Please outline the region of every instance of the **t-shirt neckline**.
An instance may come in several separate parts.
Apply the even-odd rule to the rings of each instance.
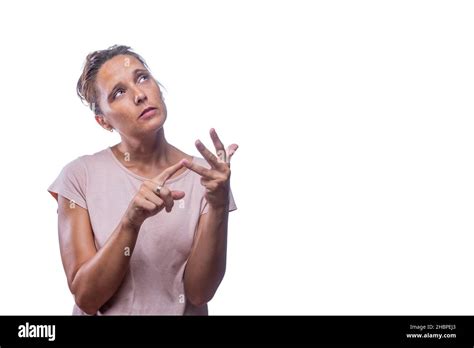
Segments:
[[[149,178],[147,178],[139,175],[133,172],[124,166],[116,157],[111,148],[112,147],[107,147],[106,151],[109,153],[115,163],[123,170],[128,174],[142,181],[148,180],[152,180]],[[178,175],[178,176],[166,180],[166,184],[175,182],[181,179],[187,175],[192,171],[188,168],[186,168],[186,170]],[[195,158],[196,157],[192,156],[191,163],[195,162]]]

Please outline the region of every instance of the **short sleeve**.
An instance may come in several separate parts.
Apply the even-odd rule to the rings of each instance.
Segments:
[[[233,196],[232,191],[230,188],[229,195],[229,207],[228,211],[230,212],[238,209],[236,205]],[[206,198],[204,196],[202,202],[201,214],[205,214],[208,212],[208,208],[209,206]]]
[[[48,190],[53,197],[58,201],[58,194],[72,201],[87,210],[86,195],[86,189],[87,175],[85,165],[80,157],[66,165],[61,171],[59,175],[48,188]]]

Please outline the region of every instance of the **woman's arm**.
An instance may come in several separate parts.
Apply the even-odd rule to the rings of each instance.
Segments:
[[[165,208],[169,212],[172,208],[175,200],[184,198],[185,193],[180,191],[170,191],[165,185],[166,180],[183,166],[179,162],[165,170],[151,181],[145,181],[131,201],[120,222],[100,250],[96,249],[88,211],[59,195],[58,200],[58,224],[61,256],[70,289],[75,298],[76,304],[87,314],[94,314],[109,300],[119,287],[128,269],[130,257],[132,255],[140,228],[145,219],[156,214]],[[158,182],[162,186],[158,196],[155,191]]]
[[[184,279],[184,283],[186,295],[190,302],[196,306],[200,306],[205,304],[211,300],[215,293],[224,276],[226,267],[227,234],[228,218],[228,210],[226,206],[215,208],[210,205],[208,213],[201,215],[199,223],[196,238],[186,268]]]
[[[89,215],[87,210],[77,205],[71,204],[69,200],[59,195],[58,200],[59,207],[58,212],[61,257],[66,274],[70,291],[74,295],[76,304],[86,313],[92,315],[114,294],[120,285],[128,269],[129,261],[135,245],[138,233],[135,227],[122,221],[113,232],[103,247],[98,251],[96,250]],[[130,248],[129,252],[125,253],[126,247]]]
[[[196,141],[196,147],[210,165],[209,169],[184,160],[183,164],[201,176],[201,183],[206,189],[205,196],[209,206],[207,213],[202,215],[198,224],[197,234],[187,263],[184,278],[184,283],[186,295],[190,302],[199,307],[211,300],[224,276],[226,267],[227,232],[230,186],[230,159],[238,147],[235,143],[225,149],[215,130],[211,128],[210,135],[216,149],[217,157],[204,146],[200,141]]]

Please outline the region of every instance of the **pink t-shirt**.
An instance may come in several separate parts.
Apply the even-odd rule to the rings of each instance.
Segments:
[[[186,196],[181,200],[175,201],[172,211],[168,213],[164,210],[145,220],[141,227],[134,251],[131,255],[130,266],[121,285],[113,296],[100,309],[95,315],[208,315],[207,305],[196,307],[185,298],[183,276],[188,257],[192,246],[200,215],[207,212],[209,206],[204,196],[206,188],[200,183],[200,176],[188,169],[179,175],[166,181],[166,185],[169,189],[184,191]],[[115,156],[109,147],[92,155],[81,156],[66,165],[57,178],[47,189],[57,199],[58,194],[74,202],[88,211],[97,249],[101,248],[118,225],[129,204],[145,178],[138,175],[127,169]],[[193,157],[193,162],[210,169],[209,164],[203,158]],[[237,210],[231,191],[230,196],[229,211]],[[75,304],[73,310],[73,315],[87,315]]]

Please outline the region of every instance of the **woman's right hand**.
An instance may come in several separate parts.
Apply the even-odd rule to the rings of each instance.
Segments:
[[[153,179],[144,181],[136,194],[131,201],[124,215],[124,222],[130,226],[134,227],[138,231],[143,222],[148,218],[155,215],[163,209],[165,208],[167,212],[170,212],[174,204],[174,200],[181,200],[185,195],[185,193],[181,191],[170,191],[165,185],[166,181],[183,166],[181,161],[169,167]],[[160,186],[159,194],[155,191],[158,186]]]

